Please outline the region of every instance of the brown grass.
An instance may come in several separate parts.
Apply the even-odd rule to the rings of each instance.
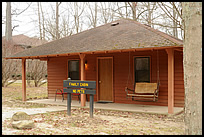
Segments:
[[[47,105],[34,103],[23,102],[22,99],[22,84],[20,83],[14,83],[6,87],[2,87],[2,105],[10,107],[15,107],[32,108],[44,107]],[[45,84],[40,87],[34,87],[34,85],[32,82],[31,87],[27,86],[26,88],[26,92],[27,100],[38,99],[48,98],[47,89],[47,84]]]

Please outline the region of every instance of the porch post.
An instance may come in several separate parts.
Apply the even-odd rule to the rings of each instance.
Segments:
[[[22,58],[22,101],[26,101],[26,59],[24,58]]]
[[[172,49],[166,49],[166,51],[168,55],[168,112],[169,114],[173,114],[174,112],[174,50]]]
[[[79,57],[80,55],[81,67],[81,81],[85,80],[85,65],[84,67],[85,63],[85,59],[84,61],[85,57],[85,54],[80,54]],[[86,104],[86,95],[85,94],[81,94],[81,105],[83,108]]]

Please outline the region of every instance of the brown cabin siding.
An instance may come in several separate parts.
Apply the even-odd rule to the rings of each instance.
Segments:
[[[66,58],[62,57],[58,58],[50,58],[47,64],[48,81],[48,98],[52,98],[56,95],[55,94],[57,88],[62,88],[63,86],[63,80],[66,79],[67,71],[66,73],[67,68],[66,63]],[[58,99],[60,96],[61,99],[61,96],[59,95],[57,95]]]
[[[176,106],[180,106],[183,107],[184,105],[184,100],[185,96],[184,89],[184,79],[183,64],[183,54],[180,53],[182,52],[175,51],[175,93],[174,97],[175,99],[175,103],[177,103]]]
[[[67,63],[68,59],[70,59],[70,57],[58,57],[56,58],[49,58],[48,62],[47,63],[48,82],[48,98],[53,98],[55,97],[56,89],[59,89],[63,88],[63,80],[66,80],[67,78]],[[78,56],[75,56],[71,57],[73,59],[79,59],[79,57]],[[61,95],[57,95],[57,99],[62,99],[62,97]],[[65,96],[65,100],[67,98],[66,94]]]
[[[95,54],[86,55],[85,60],[87,60],[87,66],[85,69],[85,80],[91,80],[96,81],[97,77],[97,57],[113,57],[113,86],[114,102],[117,103],[136,104],[153,105],[168,106],[168,61],[167,63],[168,58],[167,54],[165,50],[159,50],[159,60],[160,84],[160,89],[158,102],[144,102],[132,101],[130,98],[126,99],[125,87],[127,84],[128,73],[129,67],[129,53],[127,52],[117,53]],[[67,59],[79,59],[79,56],[69,56],[71,57],[66,57],[50,58],[48,62],[48,98],[54,98],[55,96],[56,88],[62,88],[63,84],[63,80],[67,79]],[[184,107],[184,92],[183,69],[183,62],[182,64],[183,57],[181,52],[175,51],[175,91],[174,95],[175,101],[174,103],[176,107]],[[131,78],[129,78],[128,85],[129,88],[133,88],[133,83],[129,80],[134,79],[133,72],[133,58],[137,56],[150,56],[151,64],[150,62],[151,70],[151,82],[157,82],[157,53],[154,49],[154,51],[148,51],[130,52],[130,70]],[[97,101],[97,93],[94,97],[94,101]],[[62,99],[60,95],[56,95],[58,99]],[[77,99],[75,96],[73,99]],[[89,101],[89,95],[88,98]]]

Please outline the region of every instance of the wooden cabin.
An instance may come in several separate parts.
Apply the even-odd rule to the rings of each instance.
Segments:
[[[183,63],[183,42],[181,40],[145,25],[135,21],[127,19],[121,19],[101,26],[84,31],[80,33],[47,43],[39,46],[16,54],[6,58],[9,59],[22,59],[22,66],[23,92],[23,100],[26,101],[25,70],[25,63],[26,59],[39,59],[47,62],[48,86],[48,97],[54,100],[56,89],[63,87],[63,80],[67,80],[67,78],[71,78],[73,80],[85,80],[96,81],[97,86],[94,101],[105,101],[117,103],[151,105],[168,106],[168,112],[173,114],[173,107],[184,107],[184,86]],[[160,83],[158,101],[154,102],[148,102],[134,101],[130,98],[126,98],[125,86],[134,89],[135,83],[138,82]],[[86,96],[82,94],[81,99],[82,106],[84,106],[86,100]],[[57,99],[61,99],[60,95]],[[76,96],[74,99],[78,99]]]

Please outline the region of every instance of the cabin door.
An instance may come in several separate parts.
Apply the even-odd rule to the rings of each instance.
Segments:
[[[98,101],[103,102],[103,101],[106,102],[113,102],[113,58],[111,57],[99,57],[98,60],[98,81],[97,79],[98,83]]]

